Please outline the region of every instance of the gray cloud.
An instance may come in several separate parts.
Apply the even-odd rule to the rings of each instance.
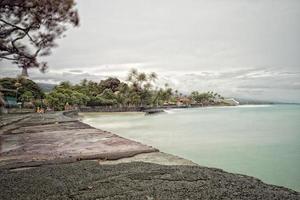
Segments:
[[[296,0],[242,0],[238,1],[234,0],[223,1],[213,0],[209,1],[203,0],[124,0],[107,1],[103,0],[78,0],[78,7],[81,19],[81,26],[76,29],[72,29],[67,32],[67,37],[59,41],[59,47],[54,50],[52,56],[44,59],[49,62],[50,68],[49,73],[41,74],[32,70],[31,75],[33,79],[54,82],[65,80],[76,82],[83,78],[97,80],[112,75],[124,79],[129,69],[135,67],[142,71],[156,71],[160,76],[159,85],[166,82],[184,92],[198,89],[203,90],[214,90],[229,96],[253,96],[260,99],[269,99],[278,98],[279,92],[285,101],[300,101],[299,81],[300,77],[300,37],[300,1]],[[1,76],[15,76],[16,68],[5,62],[0,62],[0,68]]]

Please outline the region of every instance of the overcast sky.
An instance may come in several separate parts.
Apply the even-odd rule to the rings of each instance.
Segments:
[[[300,0],[172,0],[78,0],[77,6],[81,20],[79,28],[71,29],[66,33],[66,37],[59,41],[59,46],[54,50],[52,55],[46,58],[50,67],[47,73],[42,74],[36,70],[29,70],[30,77],[36,81],[56,83],[65,79],[75,83],[84,78],[98,81],[108,76],[114,76],[124,79],[129,69],[134,68],[147,72],[156,71],[159,76],[158,85],[167,82],[173,87],[184,93],[194,90],[214,90],[226,96],[241,97],[269,100],[275,99],[281,101],[300,102]],[[1,61],[0,66],[1,76],[15,76],[21,71],[17,67]]]

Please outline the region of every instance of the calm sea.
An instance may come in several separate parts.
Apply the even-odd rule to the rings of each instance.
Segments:
[[[83,121],[95,127],[113,132],[127,138],[135,140],[155,147],[165,152],[177,155],[191,160],[203,166],[221,168],[229,172],[239,173],[257,177],[267,183],[284,186],[295,190],[300,191],[300,105],[256,105],[254,106],[220,107],[194,108],[192,109],[179,109],[169,110],[162,114],[150,115],[145,115],[141,113],[87,113],[83,115]]]

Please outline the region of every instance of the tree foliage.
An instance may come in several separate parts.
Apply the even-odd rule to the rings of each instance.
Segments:
[[[20,97],[21,101],[24,102],[29,102],[34,99],[34,97],[31,91],[27,91],[23,93]]]
[[[217,102],[217,100],[221,100],[224,99],[222,96],[217,93],[214,93],[210,91],[208,92],[201,93],[197,91],[193,91],[191,94],[191,99],[192,99],[197,103],[203,104],[207,104],[215,102]]]
[[[154,73],[147,74],[145,73],[140,73],[135,70],[131,70],[132,78],[128,83],[122,82],[119,79],[111,77],[108,78],[99,82],[89,81],[85,79],[78,84],[73,85],[68,82],[62,82],[53,89],[47,96],[47,101],[50,107],[52,107],[57,110],[63,109],[65,104],[73,105],[102,106],[148,106],[153,104],[153,98],[155,91],[151,89],[155,80],[158,76]]]
[[[78,26],[79,22],[78,12],[75,8],[74,0],[0,0],[0,59],[4,59],[9,60],[26,70],[31,67],[37,67],[44,71],[47,66],[45,62],[41,62],[36,59],[40,56],[45,56],[50,54],[52,48],[56,46],[55,40],[62,37],[67,28],[68,25]]]
[[[176,90],[173,90],[167,83],[163,88],[154,87],[157,76],[155,73],[140,73],[136,70],[132,70],[129,74],[129,78],[127,82],[123,82],[116,78],[110,77],[104,80],[97,82],[84,79],[78,84],[74,85],[67,81],[64,81],[55,86],[53,90],[45,95],[36,83],[31,80],[20,77],[15,79],[11,78],[4,78],[0,79],[0,85],[4,88],[18,91],[18,100],[24,102],[32,102],[34,105],[39,107],[47,105],[55,110],[63,110],[65,105],[76,106],[111,106],[134,107],[147,107],[160,106],[168,104],[176,105],[179,101],[179,103],[188,105],[192,103],[204,105],[208,105],[220,103],[223,98],[221,95],[211,92],[206,92],[202,93],[197,91],[192,92],[189,96],[184,95]],[[12,96],[17,95],[13,91]],[[46,100],[42,101],[43,97]]]
[[[29,91],[31,94],[33,99],[43,99],[45,96],[40,87],[33,81],[29,79],[21,78],[23,77],[20,77],[16,78],[4,78],[0,79],[0,83],[1,87],[5,89],[16,90],[16,92],[4,91],[4,95],[9,96],[17,96],[18,100],[18,101],[22,102],[24,101],[23,97],[29,98]]]
[[[99,84],[101,90],[109,89],[113,92],[116,92],[117,91],[119,86],[120,86],[121,81],[119,79],[110,77],[104,80],[101,80]]]
[[[72,105],[86,105],[89,100],[89,97],[77,91],[71,90],[73,89],[67,88],[57,87],[57,88],[53,90],[53,91],[46,95],[47,104],[56,110],[63,110],[65,105],[67,104]]]

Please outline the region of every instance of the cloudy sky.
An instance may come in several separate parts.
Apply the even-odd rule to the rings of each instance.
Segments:
[[[167,0],[78,0],[77,6],[81,19],[81,24],[79,28],[71,29],[66,33],[67,37],[59,41],[59,47],[55,49],[50,57],[45,58],[48,62],[50,67],[46,74],[42,74],[36,70],[29,70],[30,77],[36,81],[54,83],[64,80],[76,82],[84,78],[98,81],[108,76],[115,76],[124,80],[129,68],[136,68],[141,71],[149,72],[154,71],[159,74],[158,85],[166,83],[184,93],[194,90],[214,90],[226,96],[240,97],[265,100],[275,99],[281,101],[300,102],[300,0]],[[16,76],[21,70],[7,62],[0,62],[0,68],[1,76]]]

